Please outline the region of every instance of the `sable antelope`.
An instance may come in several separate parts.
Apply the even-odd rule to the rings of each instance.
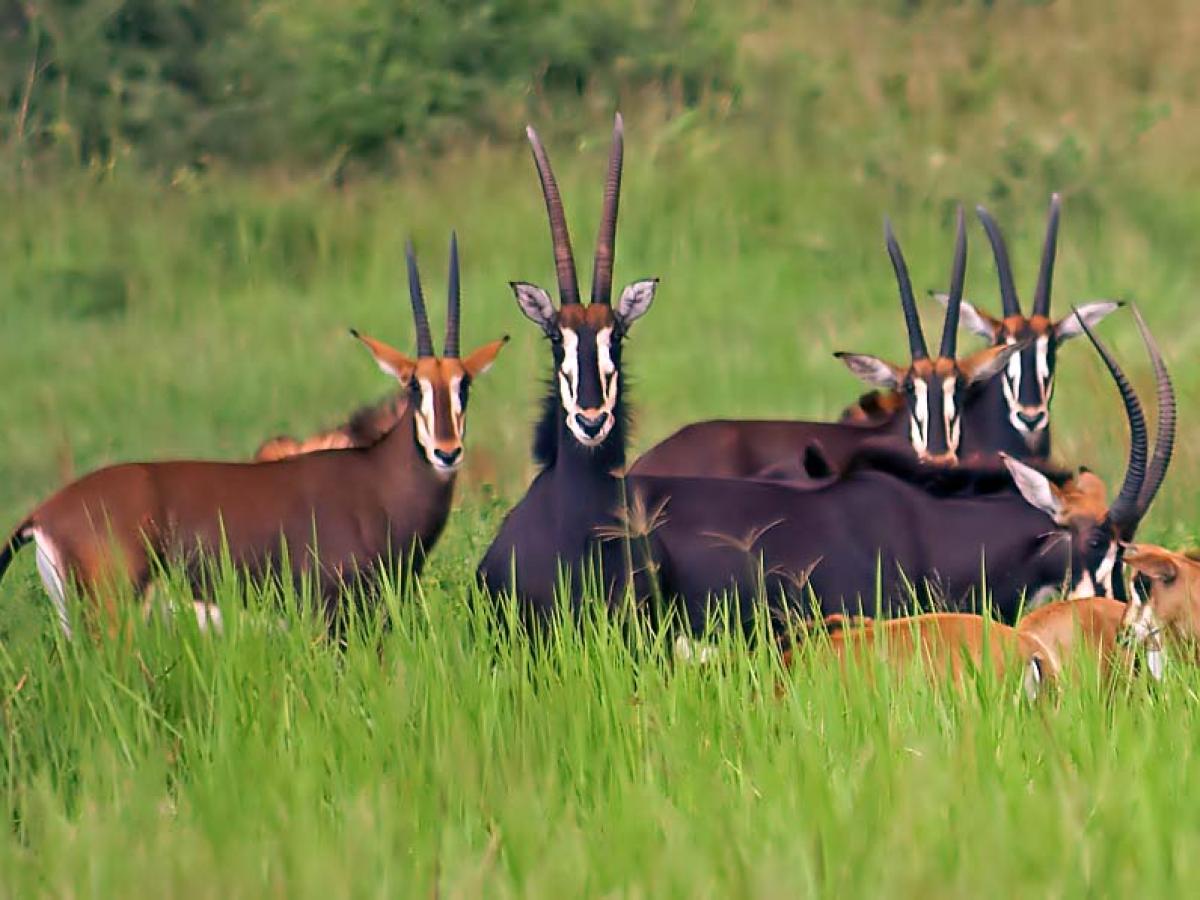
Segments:
[[[334,615],[340,587],[371,584],[371,577],[382,565],[406,563],[416,573],[444,526],[451,505],[454,479],[462,459],[468,387],[491,364],[507,338],[488,343],[463,359],[459,352],[459,271],[456,240],[450,243],[449,306],[444,356],[435,355],[413,249],[406,247],[409,286],[419,348],[415,359],[364,334],[352,332],[368,349],[381,369],[408,389],[409,402],[398,426],[370,448],[313,453],[266,464],[180,461],[117,465],[99,470],[66,486],[31,512],[0,551],[0,575],[21,545],[34,542],[38,568],[64,629],[71,630],[66,601],[68,583],[75,582],[94,603],[103,603],[111,615],[110,579],[128,580],[139,594],[149,587],[153,558],[185,564],[198,592],[204,589],[202,556],[215,557],[226,544],[233,564],[253,574],[276,572],[282,566],[284,546],[292,577],[310,572],[321,590],[329,617]]]
[[[325,450],[335,450],[368,447],[382,439],[396,424],[403,415],[408,403],[407,393],[402,393],[356,411],[345,424],[300,440],[284,435],[277,436],[266,441],[256,450],[254,460],[259,461],[275,461],[293,456]]]
[[[615,120],[595,256],[590,305],[582,305],[562,199],[546,152],[534,128],[527,129],[549,219],[561,305],[557,310],[547,292],[532,284],[518,282],[511,284],[522,312],[543,330],[552,351],[554,374],[535,432],[533,456],[541,468],[521,501],[508,513],[478,568],[478,580],[495,596],[512,591],[522,608],[547,613],[552,609],[560,566],[569,573],[577,597],[584,565],[597,543],[596,527],[615,524],[621,485],[612,472],[625,466],[626,420],[622,373],[622,343],[632,324],[651,307],[658,279],[637,280],[624,289],[615,307],[610,302],[623,153],[623,125],[619,113]]]
[[[1074,476],[1042,472],[1012,458],[1003,458],[1006,471],[977,466],[941,469],[922,466],[892,454],[816,485],[800,485],[768,481],[641,476],[628,478],[630,508],[653,511],[653,524],[637,535],[638,596],[649,595],[643,582],[653,574],[665,596],[679,600],[692,626],[708,622],[714,597],[736,598],[732,619],[750,623],[755,605],[763,600],[787,617],[807,614],[812,593],[823,615],[842,612],[893,615],[910,610],[915,587],[918,604],[962,609],[980,605],[982,576],[998,617],[1012,623],[1023,603],[1066,585],[1073,596],[1113,596],[1124,599],[1120,547],[1131,538],[1159,488],[1171,456],[1175,422],[1175,398],[1161,355],[1139,314],[1136,319],[1155,365],[1160,412],[1156,446],[1148,467],[1148,433],[1137,394],[1105,346],[1083,325],[1120,391],[1131,431],[1131,450],[1122,489],[1109,506],[1102,481],[1087,471]],[[619,555],[610,551],[606,564],[619,565]]]
[[[969,429],[963,442],[967,449],[1000,450],[1019,457],[1047,458],[1051,452],[1050,406],[1053,395],[1058,346],[1082,334],[1081,321],[1093,327],[1122,304],[1103,299],[1079,305],[1078,311],[1055,322],[1050,319],[1051,293],[1061,207],[1061,197],[1056,193],[1051,197],[1039,271],[1034,293],[1031,315],[1027,318],[1022,311],[1003,234],[994,219],[982,205],[976,209],[991,243],[999,280],[1003,317],[997,320],[964,299],[961,303],[961,324],[998,346],[1020,346],[1020,353],[1010,358],[1003,375],[984,385],[978,403],[981,410],[978,426]],[[936,295],[944,303],[948,296]]]
[[[803,479],[841,471],[851,456],[867,444],[913,453],[927,463],[956,464],[963,432],[970,434],[981,414],[975,399],[977,388],[999,373],[1019,347],[1005,345],[987,349],[961,360],[956,359],[956,342],[966,260],[965,226],[960,208],[957,220],[957,233],[950,292],[938,356],[931,359],[920,324],[906,262],[889,222],[885,224],[886,247],[897,279],[911,353],[911,364],[904,368],[866,354],[836,353],[852,372],[868,382],[896,390],[896,400],[880,420],[862,423],[838,422],[716,420],[690,424],[645,453],[629,470],[632,475],[697,475],[711,477],[748,477],[769,475]]]

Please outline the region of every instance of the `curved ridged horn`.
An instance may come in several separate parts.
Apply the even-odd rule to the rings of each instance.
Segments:
[[[615,117],[612,141],[603,198],[602,215],[597,240],[594,262],[591,302],[608,305],[611,301],[612,274],[615,252],[615,241],[623,158],[623,121],[619,111]]]
[[[965,277],[967,246],[964,210],[959,204],[956,217],[956,240],[949,292],[939,354],[943,358],[953,359],[956,354],[956,342]]]
[[[460,304],[460,280],[458,246],[456,232],[452,231],[450,242],[449,258],[448,291],[448,307],[446,333],[444,352],[444,358],[458,358],[460,354],[459,338]]]
[[[408,240],[405,248],[410,296],[416,328],[418,353],[419,357],[434,357],[434,350],[421,286],[419,273],[412,241]]]
[[[987,233],[992,249],[999,277],[1003,312],[1006,318],[1022,315],[1015,287],[1011,266],[1003,236],[997,224],[986,209],[981,205],[976,207],[977,213]]]
[[[890,220],[885,217],[885,241],[898,284],[910,347],[911,358],[915,361],[928,358],[928,353],[914,299],[911,282],[903,254],[895,237]]]
[[[1153,452],[1139,496],[1138,521],[1145,516],[1164,479],[1171,460],[1176,431],[1176,399],[1172,383],[1161,353],[1137,306],[1131,305],[1135,321],[1150,355],[1155,374],[1158,411],[1158,421]]]
[[[1061,203],[1060,195],[1056,191],[1051,198],[1041,261],[1034,297],[1032,315],[1048,317],[1050,312],[1051,291],[1056,252]]]
[[[561,196],[546,152],[535,129],[530,124],[525,131],[532,149],[542,189],[551,229],[557,278],[562,305],[578,304],[580,299],[572,250]]]
[[[1108,518],[1121,534],[1131,534],[1139,519],[1139,498],[1146,474],[1148,436],[1143,410],[1133,387],[1111,354],[1075,309],[1074,314],[1087,336],[1102,358],[1120,391],[1125,408],[1130,430],[1130,448],[1126,472],[1119,494],[1109,508]]]

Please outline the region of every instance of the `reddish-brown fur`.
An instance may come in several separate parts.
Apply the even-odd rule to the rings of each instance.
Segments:
[[[1053,655],[1056,667],[1061,670],[1067,666],[1070,660],[1084,653],[1092,655],[1103,672],[1130,671],[1134,658],[1131,649],[1120,642],[1127,605],[1112,598],[1093,597],[1052,602],[1030,612],[1017,623],[1017,632],[1035,638]]]

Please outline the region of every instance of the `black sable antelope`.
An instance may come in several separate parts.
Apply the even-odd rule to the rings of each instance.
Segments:
[[[615,524],[620,499],[619,482],[612,472],[623,468],[626,442],[621,357],[622,341],[633,322],[649,309],[655,294],[657,279],[639,280],[625,288],[615,308],[610,301],[623,152],[623,127],[619,114],[615,121],[594,264],[591,304],[581,304],[574,261],[561,196],[545,151],[533,127],[527,130],[549,218],[561,305],[557,310],[546,291],[529,283],[512,284],[521,311],[544,331],[551,348],[555,372],[535,431],[534,456],[541,468],[522,500],[508,514],[478,569],[479,580],[494,596],[514,593],[523,611],[532,609],[544,614],[553,608],[560,564],[569,573],[576,597],[581,583],[581,567],[596,545],[597,527]]]
[[[1023,315],[1006,246],[1000,227],[984,207],[976,207],[992,247],[999,280],[1003,317],[997,320],[965,300],[961,303],[961,321],[965,327],[989,340],[994,346],[1021,345],[1020,353],[1012,357],[1001,376],[983,386],[978,406],[989,414],[981,415],[978,427],[968,431],[963,443],[972,448],[1001,450],[1018,457],[1048,458],[1051,450],[1050,406],[1053,395],[1058,346],[1082,334],[1081,320],[1093,327],[1121,305],[1113,300],[1095,300],[1079,306],[1077,314],[1068,315],[1056,322],[1050,318],[1051,295],[1062,199],[1055,193],[1051,197],[1039,271],[1030,316]],[[944,303],[947,295],[936,295]]]
[[[897,279],[912,360],[906,368],[866,354],[836,353],[857,376],[872,384],[895,391],[886,415],[873,421],[829,423],[802,421],[736,420],[707,421],[689,425],[646,452],[630,469],[630,475],[750,477],[771,475],[796,480],[842,471],[848,459],[868,444],[913,454],[928,463],[955,464],[972,431],[995,431],[994,425],[980,421],[994,414],[977,401],[979,389],[1001,371],[1019,347],[1007,344],[989,348],[959,361],[956,357],[956,339],[966,260],[965,227],[961,208],[956,219],[956,242],[948,303],[938,356],[931,359],[923,336],[906,262],[889,222],[885,226],[886,247]]]
[[[142,593],[152,578],[152,557],[182,562],[194,571],[195,589],[203,595],[204,579],[199,557],[219,554],[224,539],[234,564],[256,574],[278,571],[286,544],[292,576],[314,575],[332,617],[341,587],[351,584],[370,588],[372,576],[385,561],[409,564],[415,573],[444,527],[451,505],[454,479],[462,459],[468,389],[473,379],[488,368],[507,339],[495,340],[462,359],[459,352],[459,275],[456,242],[451,239],[449,305],[444,356],[435,356],[413,250],[407,249],[409,284],[418,342],[416,359],[355,331],[382,370],[405,386],[410,398],[398,426],[369,448],[312,453],[276,462],[238,463],[183,461],[118,465],[98,470],[65,487],[32,511],[0,550],[0,576],[22,544],[34,542],[38,568],[65,630],[70,630],[66,587],[74,581],[93,603],[103,604],[111,615],[111,579],[129,582]]]
[[[641,533],[631,527],[639,581],[655,573],[662,595],[682,601],[692,625],[707,622],[713,597],[737,595],[741,601],[732,618],[746,621],[757,599],[765,598],[775,612],[789,617],[809,613],[808,589],[819,600],[822,615],[877,611],[890,615],[909,609],[913,586],[920,601],[958,610],[979,605],[982,575],[999,617],[1013,622],[1021,604],[1065,586],[1073,596],[1124,596],[1121,557],[1123,543],[1131,540],[1166,473],[1174,441],[1175,399],[1161,355],[1138,315],[1138,324],[1155,365],[1160,415],[1154,455],[1147,468],[1148,438],[1142,407],[1132,387],[1107,349],[1084,326],[1120,390],[1130,428],[1131,448],[1124,483],[1110,506],[1101,480],[1091,473],[1049,475],[1005,456],[1005,470],[965,466],[953,469],[918,466],[894,453],[822,485],[802,487],[773,481],[655,477],[628,478],[629,509],[643,511]],[[610,550],[604,561],[611,567],[620,561]],[[647,596],[647,588],[639,583],[637,595]]]

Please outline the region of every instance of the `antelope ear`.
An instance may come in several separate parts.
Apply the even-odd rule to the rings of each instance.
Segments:
[[[1026,345],[1021,343],[989,347],[959,361],[958,367],[968,384],[975,384],[988,381],[1004,369],[1012,355],[1022,350]]]
[[[1045,475],[1033,468],[1003,453],[1001,457],[1012,477],[1016,486],[1026,501],[1049,516],[1059,525],[1064,524],[1063,517],[1065,509],[1060,490]]]
[[[618,301],[615,311],[615,315],[622,331],[627,332],[634,321],[646,313],[653,302],[658,282],[657,278],[636,281],[625,287]]]
[[[490,368],[499,352],[509,340],[509,336],[505,335],[501,338],[488,343],[480,347],[467,356],[462,362],[464,368],[472,379],[477,378]]]
[[[883,389],[892,390],[898,389],[904,374],[902,370],[875,356],[864,354],[857,354],[839,351],[833,355],[842,361],[852,373],[867,383]]]
[[[1086,303],[1077,307],[1079,316],[1083,318],[1089,328],[1093,328],[1107,316],[1124,304],[1118,301],[1100,300]],[[1074,311],[1055,324],[1055,336],[1057,341],[1061,343],[1081,335],[1083,331]]]
[[[1177,577],[1179,573],[1178,566],[1170,557],[1167,551],[1152,545],[1130,544],[1125,551],[1123,558],[1123,562],[1137,571],[1154,579],[1171,580]]]
[[[963,298],[960,308],[960,327],[964,327],[990,341],[995,341],[1003,324],[989,315],[979,310],[971,303]],[[948,294],[939,292],[930,292],[930,295],[944,307],[948,304]]]
[[[548,333],[552,333],[555,323],[557,314],[552,299],[545,290],[533,284],[522,282],[510,282],[520,308],[524,315]]]
[[[416,361],[397,350],[385,344],[355,330],[351,329],[350,334],[363,343],[371,353],[380,369],[385,373],[395,378],[402,384],[407,385],[416,369]]]

